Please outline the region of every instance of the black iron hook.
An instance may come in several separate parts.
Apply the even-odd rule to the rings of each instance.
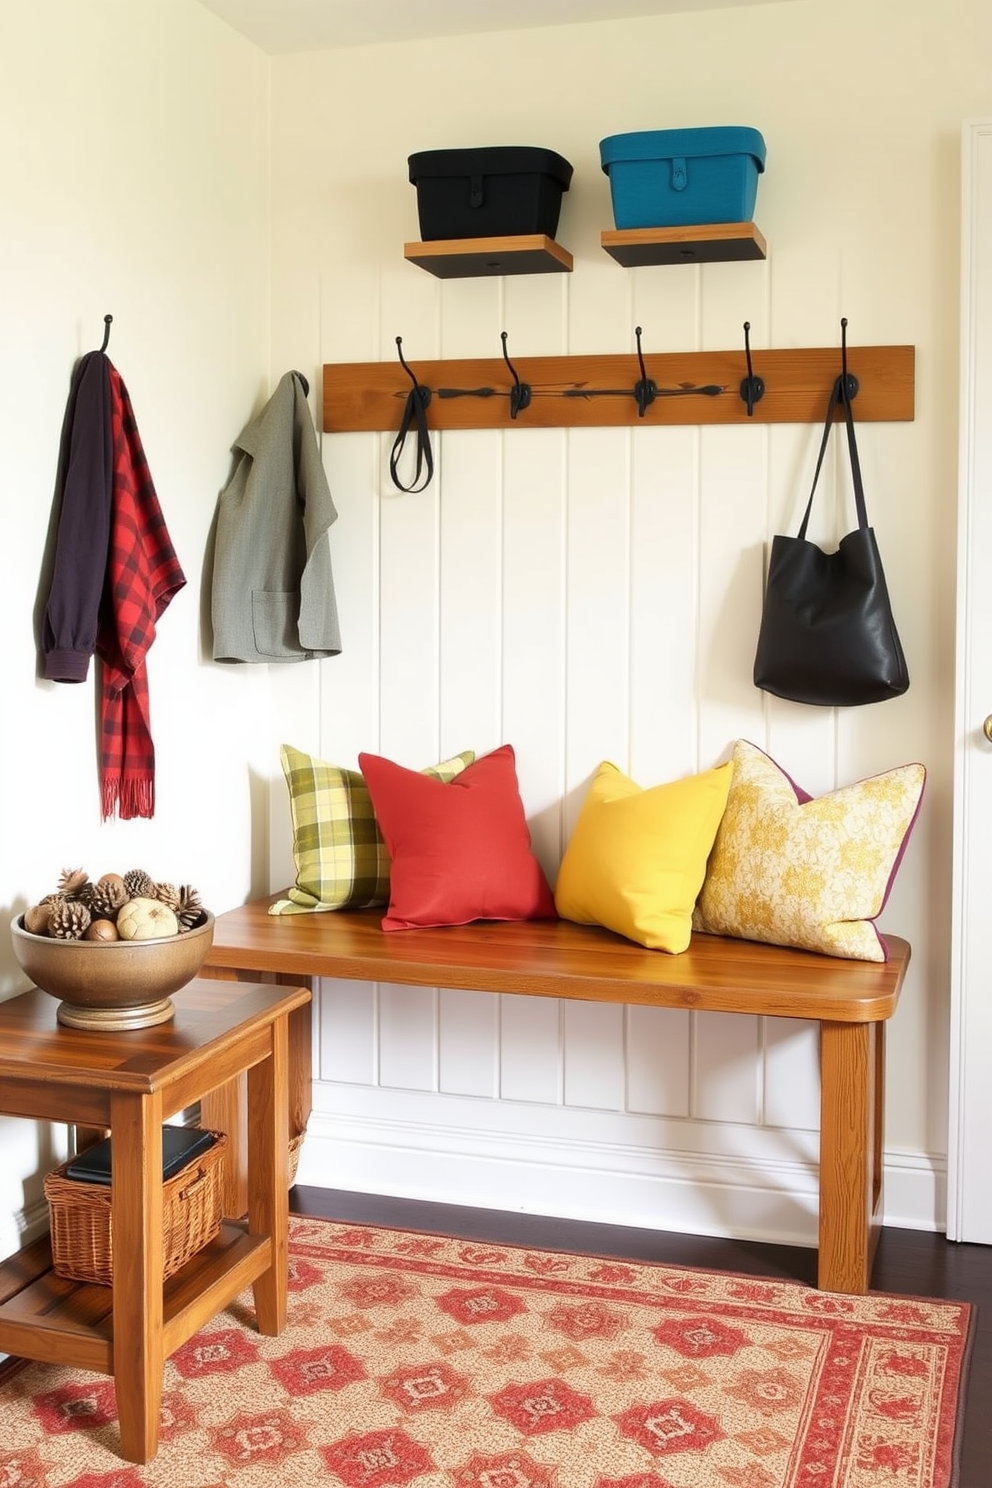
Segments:
[[[636,326],[635,331],[637,347],[637,353],[641,374],[641,378],[635,385],[633,392],[637,404],[639,417],[643,418],[647,409],[654,401],[657,395],[657,386],[647,375],[641,347],[642,327]]]
[[[428,386],[419,383],[413,371],[405,360],[402,351],[402,337],[397,335],[395,339],[399,361],[410,379],[413,387],[413,393],[419,400],[424,409],[429,405],[431,398],[431,390]]]
[[[431,397],[430,387],[420,383],[402,355],[402,336],[396,336],[395,340],[400,363],[411,380],[412,388],[406,397],[399,430],[390,453],[390,474],[394,484],[399,490],[410,493],[423,491],[433,478],[434,462],[426,413]],[[415,426],[416,432],[416,464],[412,483],[406,486],[399,477],[399,466],[407,436]]]
[[[747,416],[752,418],[754,406],[765,394],[765,385],[762,378],[753,374],[751,355],[749,341],[750,322],[746,321],[743,324],[745,343],[745,351],[748,376],[741,381],[740,388],[740,396],[747,404]]]
[[[510,391],[509,400],[509,407],[511,419],[516,419],[518,413],[528,407],[531,403],[532,391],[530,384],[521,382],[516,370],[510,360],[507,351],[507,333],[504,329],[501,335],[503,358],[514,380],[514,388]]]
[[[100,353],[105,353],[109,344],[110,328],[113,317],[110,313],[104,315],[104,331],[102,343],[100,349]]]
[[[842,317],[841,322],[842,344],[842,388],[849,402],[857,396],[860,386],[858,378],[852,373],[848,373],[846,335],[848,322],[846,317]]]

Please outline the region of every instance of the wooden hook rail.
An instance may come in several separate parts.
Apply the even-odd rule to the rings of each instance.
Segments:
[[[427,415],[430,430],[475,429],[790,423],[821,422],[832,387],[841,370],[841,351],[836,347],[752,351],[753,370],[764,382],[764,394],[749,412],[740,388],[749,373],[744,350],[645,355],[646,372],[657,388],[657,396],[641,415],[635,389],[642,371],[634,354],[515,358],[516,375],[532,390],[528,406],[511,419],[510,396],[514,383],[502,358],[421,361],[411,354],[407,358],[419,384],[432,390]],[[410,376],[397,361],[362,363],[330,363],[323,366],[323,431],[330,432],[397,430],[411,386]],[[911,421],[914,417],[915,350],[913,346],[847,347],[848,370],[859,382],[853,410],[858,421]]]

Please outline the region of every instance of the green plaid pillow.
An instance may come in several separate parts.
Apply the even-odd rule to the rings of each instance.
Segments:
[[[270,905],[269,914],[364,908],[389,903],[389,856],[377,824],[365,779],[358,771],[341,768],[283,744],[279,755],[289,790],[293,832],[293,849],[297,878],[287,897]],[[447,784],[476,759],[473,751],[465,751],[422,772]]]

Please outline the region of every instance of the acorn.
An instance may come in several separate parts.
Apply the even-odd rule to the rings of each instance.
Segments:
[[[46,900],[25,910],[23,917],[24,928],[30,933],[43,936],[47,935],[51,911],[50,901]]]
[[[104,918],[92,920],[82,938],[89,941],[110,942],[117,941],[120,937],[114,922]]]

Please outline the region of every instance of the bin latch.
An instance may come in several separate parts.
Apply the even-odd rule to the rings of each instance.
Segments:
[[[676,157],[672,159],[671,184],[673,190],[678,191],[684,190],[688,183],[686,161],[684,157]]]
[[[483,177],[480,175],[471,175],[469,183],[469,205],[473,208],[479,208],[484,204]]]

